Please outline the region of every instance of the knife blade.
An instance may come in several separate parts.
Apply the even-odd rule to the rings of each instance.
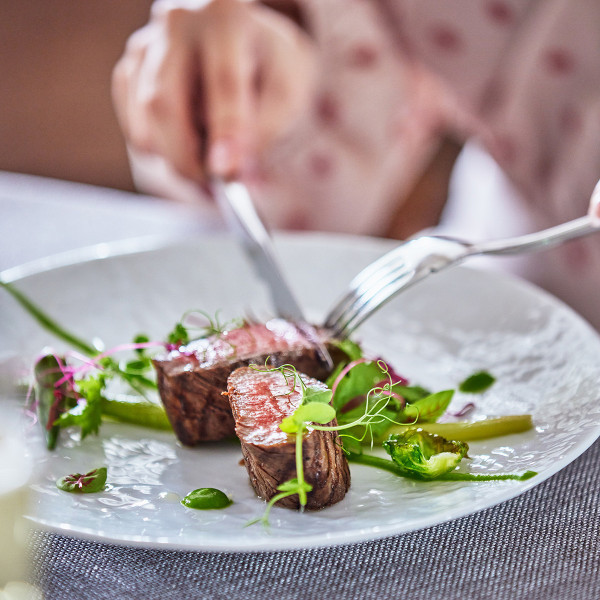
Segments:
[[[307,321],[299,304],[284,277],[276,255],[271,237],[257,212],[247,187],[243,183],[236,181],[227,181],[214,177],[212,181],[212,191],[222,213],[230,228],[240,239],[259,276],[266,282],[277,315],[294,323],[317,348],[322,360],[332,369],[333,362],[329,353],[319,338],[315,328]]]

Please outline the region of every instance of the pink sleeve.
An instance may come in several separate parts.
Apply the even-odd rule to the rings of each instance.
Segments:
[[[527,199],[542,210],[562,219],[584,214],[591,193],[600,173],[600,1],[589,0],[380,0],[381,8],[388,13],[406,53],[440,76],[453,96],[458,110],[447,115],[450,121],[462,112],[473,119],[475,133]]]

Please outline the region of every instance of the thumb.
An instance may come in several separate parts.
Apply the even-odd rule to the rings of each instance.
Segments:
[[[591,218],[594,225],[596,226],[600,226],[600,180],[596,185],[592,193],[589,207],[588,214]]]

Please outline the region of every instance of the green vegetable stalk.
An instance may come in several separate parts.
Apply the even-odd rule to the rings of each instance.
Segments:
[[[448,439],[454,439],[466,442],[491,438],[506,435],[525,432],[533,428],[532,416],[528,414],[521,415],[510,415],[469,422],[463,421],[440,423],[419,423],[419,427],[428,432],[442,436]],[[392,424],[387,430],[387,434],[402,433],[412,426]]]
[[[72,347],[89,356],[94,356],[99,352],[96,348],[64,328],[48,315],[25,295],[11,284],[0,281],[0,287],[3,287],[25,310],[25,311],[37,321],[39,325]]]

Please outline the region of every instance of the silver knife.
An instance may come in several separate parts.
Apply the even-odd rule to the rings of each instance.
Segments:
[[[313,326],[309,324],[283,275],[277,259],[271,237],[257,212],[247,187],[238,181],[227,182],[220,178],[212,178],[212,192],[224,216],[233,232],[241,239],[247,253],[254,265],[259,276],[267,283],[276,312],[279,316],[292,322],[316,345],[322,360],[332,369],[333,363],[327,350],[320,340]]]

